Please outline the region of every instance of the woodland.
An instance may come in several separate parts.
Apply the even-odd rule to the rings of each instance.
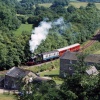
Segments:
[[[24,31],[19,35],[15,35],[13,31],[17,30],[20,26],[22,24],[32,24],[33,28],[33,29],[39,25],[41,21],[53,22],[54,21],[60,18],[63,18],[63,23],[57,26],[52,26],[52,29],[50,29],[49,33],[45,41],[42,41],[42,42],[34,52],[39,53],[49,51],[66,46],[71,44],[78,43],[82,44],[93,36],[95,31],[100,27],[100,10],[95,6],[94,1],[94,0],[79,0],[82,1],[89,1],[89,2],[86,7],[81,6],[80,8],[75,8],[75,7],[71,5],[69,6],[69,0],[23,0],[19,1],[15,0],[0,0],[0,70],[10,69],[10,68],[14,66],[18,66],[25,65],[27,61],[31,55],[32,54],[29,49],[29,42],[31,34],[30,32]],[[35,85],[29,84],[25,87],[27,88],[23,88],[23,84],[21,90],[24,91],[23,94],[18,97],[18,99],[23,100],[82,100],[99,100],[100,98],[100,75],[96,76],[87,76],[84,71],[85,65],[84,67],[83,60],[77,64],[77,70],[73,76],[67,75],[67,78],[64,79],[64,81],[61,86],[57,87],[55,84],[46,83],[38,84]],[[41,6],[38,5],[42,3],[52,3],[52,5],[48,8]],[[33,91],[29,94],[26,94],[28,87],[31,87],[31,91]],[[81,65],[81,69],[83,69],[80,74],[80,72],[79,66]],[[99,0],[95,0],[95,1],[99,2]],[[68,6],[67,9],[65,6]],[[80,60],[82,59],[84,58],[80,58]]]
[[[31,34],[31,33],[24,31],[18,36],[17,36],[12,32],[15,30],[19,28],[21,24],[27,24],[25,23],[31,24],[33,25],[33,29],[38,26],[41,21],[45,20],[48,22],[56,20],[61,17],[63,17],[63,23],[60,25],[56,26],[52,26],[52,29],[50,29],[49,33],[45,41],[42,41],[42,42],[35,51],[35,53],[42,53],[40,52],[50,51],[59,48],[72,44],[76,43],[80,43],[81,44],[93,36],[94,32],[100,25],[100,10],[96,8],[95,4],[93,3],[87,3],[89,4],[85,7],[76,8],[73,6],[68,6],[68,8],[65,8],[64,6],[69,4],[69,1],[67,0],[57,1],[57,0],[52,3],[52,5],[48,8],[42,7],[38,5],[38,2],[43,2],[43,1],[41,0],[39,1],[38,0],[23,0],[19,2],[15,0],[1,0],[0,5],[0,68],[1,70],[10,68],[13,66],[19,66],[22,64],[24,64],[31,55],[31,53],[29,49],[29,42]],[[51,0],[50,1],[46,0],[44,0],[44,2],[48,2],[52,2]],[[61,29],[61,26],[63,26],[63,29]],[[35,7],[33,6],[34,4],[35,6]],[[34,1],[33,3],[31,2]]]

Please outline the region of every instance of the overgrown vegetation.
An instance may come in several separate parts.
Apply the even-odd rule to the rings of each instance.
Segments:
[[[40,76],[44,76],[51,77],[57,84],[61,84],[63,81],[64,80],[59,77],[59,68],[60,68],[59,64],[59,60],[56,60],[51,62],[38,66],[32,67],[28,67],[27,69],[39,74]]]
[[[100,42],[97,42],[95,43],[84,51],[85,52],[89,54],[95,53],[96,52],[100,50]]]
[[[40,53],[42,52],[54,50],[54,49],[63,47],[77,42],[82,44],[83,43],[92,37],[95,31],[96,30],[97,30],[100,25],[100,10],[96,7],[94,3],[89,3],[85,6],[87,7],[80,6],[82,7],[77,8],[71,5],[66,8],[65,6],[69,5],[69,0],[22,0],[18,2],[17,0],[1,0],[0,5],[0,70],[8,69],[14,66],[21,66],[21,64],[25,64],[27,61],[27,59],[31,56],[31,52],[29,50],[29,42],[31,34],[31,32],[23,31],[21,35],[14,35],[13,31],[17,29],[22,24],[27,24],[25,23],[31,24],[33,28],[38,27],[39,23],[42,21],[52,22],[63,16],[64,21],[63,24],[56,26],[52,26],[52,29],[50,29],[49,34],[46,40],[42,42],[40,46],[35,50],[35,53]],[[67,75],[67,79],[66,77],[62,85],[57,87],[55,84],[46,82],[45,83],[37,84],[36,85],[30,84],[26,85],[26,87],[22,88],[22,95],[17,99],[24,100],[82,100],[99,100],[100,92],[100,75],[94,76],[87,76],[83,70],[85,66],[82,65],[84,65],[80,56],[80,61],[82,62],[78,64],[74,75],[73,76]],[[42,65],[38,67],[34,67],[32,70],[37,73],[38,72],[46,71],[48,69],[49,73],[52,69],[57,68],[59,68],[59,63],[55,61],[53,64],[53,62],[48,64]],[[52,3],[50,7],[48,8],[41,6],[41,7],[37,4],[39,3]],[[96,50],[100,47],[99,42],[97,44],[93,44],[95,45],[89,49],[93,49],[88,51],[88,52]],[[54,80],[55,79],[59,77],[53,76]],[[29,86],[31,90],[29,92]],[[79,69],[80,67],[81,65],[81,69]],[[18,33],[15,34],[19,34],[19,31]]]
[[[15,0],[14,1],[8,0],[2,0],[2,2],[0,2],[0,14],[0,21],[1,25],[0,32],[0,68],[3,69],[8,69],[12,67],[13,66],[19,66],[23,63],[25,64],[27,60],[31,55],[31,53],[29,50],[29,41],[31,33],[32,32],[27,32],[27,28],[25,26],[23,27],[24,31],[21,30],[18,32],[18,29],[16,34],[20,34],[20,31],[23,33],[20,36],[12,34],[12,32],[18,28],[20,24],[25,25],[27,22],[31,27],[31,24],[33,28],[38,26],[40,22],[44,20],[48,22],[52,22],[56,20],[61,17],[63,17],[64,21],[64,23],[59,26],[52,26],[52,29],[50,29],[49,34],[47,37],[47,38],[44,42],[43,40],[41,44],[35,51],[35,53],[39,53],[47,51],[50,51],[59,48],[78,42],[78,43],[82,43],[88,39],[91,38],[94,33],[94,32],[100,24],[100,10],[97,9],[94,3],[90,3],[85,7],[76,8],[73,6],[68,6],[68,8],[65,8],[65,6],[69,4],[69,0],[57,1],[52,2],[51,1],[47,1],[45,2],[50,2],[52,3],[52,5],[48,8],[38,6],[38,2],[36,5],[35,3],[35,8],[33,7],[34,3],[33,1],[23,1],[18,2]]]
[[[52,61],[48,63],[45,63],[45,64],[34,67],[29,67],[28,69],[33,71],[33,72],[37,73],[45,71],[48,71],[46,70],[50,71],[56,68],[59,68],[59,60],[54,60],[56,61]]]
[[[84,54],[80,55],[79,54],[78,64],[75,65],[78,67],[75,67],[75,71],[73,75],[69,75],[68,73],[66,78],[65,78],[63,83],[59,86],[58,87],[52,83],[46,82],[44,82],[36,84],[28,84],[26,88],[21,88],[23,89],[21,90],[23,94],[24,95],[19,96],[20,98],[20,100],[27,100],[27,97],[30,100],[32,99],[37,100],[78,100],[82,99],[87,100],[97,100],[99,99],[100,91],[100,81],[99,83],[100,79],[100,75],[87,75],[85,71],[86,71],[86,67],[84,63],[84,58],[85,58]],[[26,94],[26,90],[27,91],[31,92],[30,94]],[[25,85],[21,86],[23,87]],[[81,64],[81,68],[80,66]],[[29,90],[30,88],[30,91]]]

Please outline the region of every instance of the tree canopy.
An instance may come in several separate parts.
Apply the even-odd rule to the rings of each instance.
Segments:
[[[72,44],[77,43],[75,42],[81,43],[85,42],[85,41],[93,36],[94,32],[100,25],[100,10],[96,8],[95,4],[93,3],[87,3],[89,4],[85,7],[76,8],[73,6],[69,6],[66,8],[65,9],[64,5],[67,5],[69,1],[68,0],[58,1],[52,1],[52,4],[56,4],[56,6],[52,6],[48,8],[42,7],[37,4],[34,8],[32,3],[32,5],[30,5],[31,2],[35,3],[31,0],[29,0],[27,3],[27,0],[18,2],[15,0],[13,1],[9,0],[2,0],[2,2],[0,2],[0,35],[1,39],[0,42],[1,48],[0,52],[1,56],[0,63],[2,66],[0,67],[6,67],[8,63],[9,62],[9,67],[16,65],[18,66],[21,62],[25,62],[26,61],[29,56],[30,58],[31,53],[29,50],[29,41],[31,33],[25,32],[20,36],[18,37],[14,36],[14,33],[12,36],[12,31],[17,29],[20,25],[22,23],[27,24],[25,23],[32,24],[33,24],[33,29],[36,27],[38,27],[41,21],[54,22],[60,18],[62,17],[64,22],[59,25],[52,25],[52,29],[50,29],[49,33],[45,41],[42,41],[42,42],[35,51],[35,53],[39,53],[49,51],[66,46]],[[62,4],[66,2],[66,4]],[[7,38],[5,41],[5,37]],[[6,44],[10,42],[10,44]],[[18,46],[15,44],[19,44]],[[9,59],[10,61],[6,61]],[[10,56],[14,55],[13,56],[13,57]],[[48,0],[46,1],[49,2]]]

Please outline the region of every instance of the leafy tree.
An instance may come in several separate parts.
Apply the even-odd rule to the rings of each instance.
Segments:
[[[76,9],[75,7],[71,5],[71,6],[68,7],[67,10],[69,13],[73,13]]]
[[[60,5],[63,6],[65,6],[69,4],[69,0],[65,0],[59,1],[60,0],[55,0],[52,5],[51,7],[56,7]]]
[[[15,10],[9,7],[5,4],[1,2],[0,3],[0,26],[2,26],[6,27],[10,30],[14,30],[18,28],[20,24],[20,23],[16,16]]]

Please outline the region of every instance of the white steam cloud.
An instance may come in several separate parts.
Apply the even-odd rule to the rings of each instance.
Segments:
[[[61,17],[52,23],[54,24],[52,25],[60,25],[64,24],[64,20],[63,17]]]
[[[40,45],[41,41],[46,39],[46,37],[48,34],[50,28],[53,28],[51,26],[51,22],[46,22],[42,21],[39,26],[35,28],[32,32],[31,39],[29,42],[30,47],[30,51],[33,53],[36,48],[37,50],[38,45]]]
[[[30,50],[33,54],[34,52],[34,50],[37,49],[37,48],[41,43],[42,40],[45,40],[49,32],[49,29],[53,28],[51,27],[54,26],[60,25],[60,27],[61,29],[64,23],[64,19],[62,17],[53,22],[48,22],[42,21],[38,27],[37,27],[32,31],[31,40],[29,40]]]

